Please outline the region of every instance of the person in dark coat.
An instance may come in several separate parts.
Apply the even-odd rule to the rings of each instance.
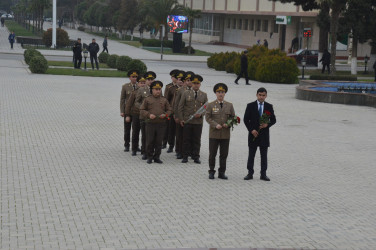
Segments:
[[[375,79],[374,79],[376,82],[376,60],[373,65],[374,73],[375,75]]]
[[[331,54],[327,51],[329,50],[325,49],[322,57],[320,60],[320,63],[321,61],[323,66],[322,69],[322,73],[326,72],[325,71],[325,67],[327,67],[328,71],[328,74],[330,74],[330,64]]]
[[[268,47],[268,43],[266,39],[264,39],[264,44],[263,44],[267,49]]]
[[[73,47],[74,59],[74,68],[79,69],[80,69],[82,60],[82,49],[81,38],[78,38]]]
[[[248,50],[244,50],[241,56],[241,71],[236,80],[235,79],[235,84],[238,84],[238,80],[244,75],[246,81],[246,85],[251,85],[249,84],[248,73],[248,60],[247,56]]]
[[[107,40],[108,36],[106,35],[103,42],[103,49],[102,54],[105,50],[108,54],[109,53],[108,50],[107,45],[108,47],[108,43]]]
[[[4,27],[5,22],[5,18],[1,17],[1,27]]]
[[[94,71],[94,66],[93,61],[95,61],[96,67],[98,71],[99,69],[99,67],[97,57],[97,53],[98,53],[100,49],[99,50],[99,45],[97,44],[95,39],[93,37],[92,42],[88,47],[88,50],[90,54],[90,59],[92,68]]]
[[[11,49],[13,49],[13,45],[15,41],[15,36],[14,31],[13,31],[9,34],[8,39],[11,45]]]
[[[257,96],[257,100],[247,105],[246,110],[244,116],[244,123],[249,131],[248,142],[249,152],[247,165],[248,175],[243,180],[249,180],[253,179],[254,167],[254,158],[258,147],[260,148],[261,160],[261,164],[260,179],[266,181],[271,181],[266,174],[267,168],[267,155],[268,147],[270,147],[269,131],[270,127],[276,123],[276,119],[273,108],[273,105],[265,102],[267,95],[267,90],[264,88],[258,88],[256,96]],[[262,115],[266,116],[267,114],[269,122],[260,124],[260,119]]]

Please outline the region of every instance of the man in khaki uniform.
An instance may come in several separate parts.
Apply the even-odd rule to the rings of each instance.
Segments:
[[[174,70],[170,72],[170,73],[172,81],[172,84],[166,86],[164,95],[167,99],[169,102],[171,107],[173,107],[173,103],[175,95],[178,89],[182,84],[181,78],[183,75],[182,71],[178,70]],[[169,146],[167,153],[169,153],[173,152],[173,149],[175,145],[175,136],[176,126],[174,118],[174,114],[172,112],[171,118],[172,119],[168,120],[167,139]]]
[[[218,172],[218,178],[223,179],[229,179],[225,174],[226,168],[226,162],[228,154],[230,137],[230,127],[228,127],[226,123],[228,119],[235,116],[235,112],[232,103],[223,100],[226,92],[227,94],[228,87],[223,83],[219,83],[214,86],[214,91],[217,97],[216,100],[208,104],[206,115],[206,121],[210,124],[209,133],[209,179],[214,179],[215,169],[215,161],[218,149],[219,146],[220,150],[220,154],[219,158],[220,160]]]
[[[126,122],[130,122],[132,117],[132,156],[136,156],[138,149],[139,151],[139,139],[140,129],[139,108],[140,106],[136,105],[136,96],[138,92],[138,89],[144,87],[145,85],[146,80],[143,76],[139,75],[137,79],[137,87],[135,92],[134,90],[126,103],[125,113],[126,117]]]
[[[156,77],[156,75],[153,71],[149,71],[144,74],[144,78],[146,79],[146,83],[144,87],[138,89],[136,96],[135,105],[139,108],[140,108],[143,102],[147,97],[151,95],[151,91],[150,86]],[[146,137],[145,124],[145,120],[140,113],[140,118],[141,132],[142,136],[141,137],[142,146],[141,147],[142,160],[146,160],[147,159],[146,150]]]
[[[185,91],[191,89],[192,85],[191,81],[194,74],[193,72],[189,71],[185,72],[182,78],[183,82],[183,84],[177,91],[175,95],[174,102],[173,111],[175,119],[176,127],[176,145],[175,150],[177,154],[177,159],[182,159],[183,157],[183,127],[181,126],[179,117],[180,117],[178,108],[180,101],[181,97]]]
[[[166,125],[166,120],[171,114],[171,108],[166,98],[161,95],[162,91],[163,83],[159,81],[154,81],[151,86],[152,95],[146,98],[140,108],[140,112],[141,116],[145,119],[146,125],[146,143],[147,163],[151,165],[153,158],[155,163],[164,163],[160,160],[160,156],[162,147],[162,142]]]
[[[182,163],[188,163],[188,155],[190,154],[195,163],[200,164],[200,156],[201,138],[203,123],[203,114],[199,114],[194,115],[197,111],[199,109],[208,101],[207,94],[200,90],[201,83],[203,79],[200,75],[194,75],[192,79],[193,84],[191,89],[184,92],[180,100],[178,110],[179,108],[179,117],[180,123],[183,128],[183,158]],[[186,122],[193,114],[194,118],[187,122]]]
[[[171,96],[171,92],[173,93],[173,91],[176,87],[177,89],[177,83],[176,72],[180,72],[179,71],[178,69],[175,69],[170,72],[170,74],[172,82],[166,85],[165,88],[164,95],[167,99],[169,102],[171,107],[171,105],[173,97],[173,94]],[[171,119],[166,121],[167,123],[166,130],[163,141],[163,147],[161,148],[166,148],[167,146],[168,141],[169,131],[171,131],[170,123]],[[169,150],[171,147],[171,143],[169,143]],[[173,124],[174,129],[175,131],[175,124]],[[174,145],[172,145],[172,148],[173,148]],[[172,149],[171,150],[170,152],[172,152]],[[171,88],[172,86],[172,90]]]
[[[120,112],[121,117],[124,117],[124,142],[125,140],[124,147],[125,147],[124,151],[127,152],[129,151],[130,141],[130,135],[131,129],[132,117],[130,117],[130,122],[126,122],[125,111],[125,109],[126,103],[133,91],[135,91],[137,87],[137,78],[139,74],[139,70],[131,70],[128,72],[128,76],[130,80],[130,82],[123,85],[122,87],[120,101]]]

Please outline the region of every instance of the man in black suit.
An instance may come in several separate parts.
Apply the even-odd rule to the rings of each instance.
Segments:
[[[238,80],[244,75],[246,81],[246,85],[251,85],[249,84],[248,71],[248,60],[247,53],[248,55],[248,50],[244,50],[241,56],[241,71],[236,80],[235,79],[235,84],[238,84]]]
[[[264,88],[258,88],[256,96],[257,96],[257,100],[247,105],[244,117],[244,122],[249,132],[248,140],[249,152],[247,165],[248,175],[243,180],[249,180],[253,179],[254,167],[254,158],[258,147],[260,148],[261,160],[261,173],[260,179],[266,181],[270,181],[266,174],[267,168],[267,152],[270,145],[269,134],[269,128],[276,123],[276,118],[274,114],[273,106],[265,101],[267,94],[267,90]],[[260,118],[263,114],[268,116],[268,122],[260,124]]]

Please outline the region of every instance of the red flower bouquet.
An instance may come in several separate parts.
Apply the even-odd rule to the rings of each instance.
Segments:
[[[240,124],[241,119],[240,118],[240,117],[235,115],[234,117],[230,117],[227,121],[226,123],[228,127],[231,127],[233,131],[234,125],[236,125]]]
[[[270,122],[270,120],[271,112],[267,110],[264,110],[264,112],[260,118],[260,125],[263,124],[269,124]],[[258,131],[259,134],[262,128],[259,128]],[[255,141],[256,137],[255,138],[254,136],[253,141]]]

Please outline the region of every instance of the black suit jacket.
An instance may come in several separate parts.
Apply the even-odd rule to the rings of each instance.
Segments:
[[[247,128],[249,132],[248,139],[248,146],[257,146],[270,147],[270,141],[269,128],[276,123],[276,119],[272,105],[264,101],[264,113],[268,110],[271,114],[270,118],[270,122],[266,128],[260,130],[258,137],[253,141],[254,137],[251,132],[254,130],[258,131],[260,124],[260,116],[258,110],[258,105],[257,101],[248,104],[245,112],[243,121]]]

